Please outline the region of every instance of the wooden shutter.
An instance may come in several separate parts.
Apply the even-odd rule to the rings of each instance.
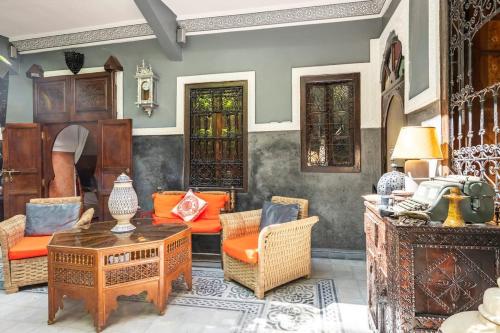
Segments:
[[[30,124],[7,124],[3,133],[3,174],[4,214],[6,219],[18,214],[25,214],[25,205],[30,199],[42,197],[42,143],[41,126],[37,124],[28,123]]]
[[[98,158],[96,172],[98,187],[99,215],[101,220],[109,220],[113,218],[109,215],[108,200],[115,180],[123,172],[132,177],[132,119],[124,119],[122,120],[102,120],[98,121]]]

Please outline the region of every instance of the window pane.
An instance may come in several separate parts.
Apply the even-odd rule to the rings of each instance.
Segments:
[[[236,188],[243,188],[244,182],[243,157],[243,107],[244,87],[239,85],[233,86],[218,86],[211,84],[211,88],[190,88],[190,138],[189,142],[190,156],[190,164],[189,185],[195,187],[205,187],[228,188],[232,186]]]
[[[341,75],[342,78],[337,79],[331,75],[327,80],[323,77],[309,77],[303,87],[305,91],[305,102],[302,115],[305,119],[305,124],[303,136],[303,142],[305,149],[303,158],[305,167],[355,167],[360,164],[356,162],[356,139],[359,134],[359,128],[356,128],[356,117],[359,117],[356,102],[359,96],[355,96],[356,87],[359,83],[356,78],[345,78],[350,75]]]

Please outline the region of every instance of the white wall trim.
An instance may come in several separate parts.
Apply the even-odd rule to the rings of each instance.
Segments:
[[[376,114],[378,109],[373,102],[375,97],[373,93],[373,83],[371,64],[367,63],[357,63],[310,67],[292,68],[292,118],[297,120],[298,125],[297,130],[300,130],[300,106],[301,102],[300,85],[301,76],[316,75],[346,74],[349,73],[360,73],[360,91],[361,89],[360,104],[361,128],[375,128],[380,127]]]
[[[64,76],[65,75],[74,75],[69,69],[65,69],[65,70],[44,71],[44,77]],[[87,68],[82,68],[79,72],[78,74],[85,74],[92,73],[105,72],[105,71],[104,67],[89,67]]]
[[[116,96],[116,100],[117,106],[116,104],[117,119],[123,119],[124,115],[124,105],[123,101],[124,97],[123,90],[124,90],[123,77],[123,73],[124,72],[120,71],[115,72]],[[49,77],[69,75],[75,75],[69,70],[55,70],[51,71],[44,71],[44,77]],[[83,74],[94,73],[105,72],[104,67],[90,67],[88,68],[82,68],[78,74]]]
[[[265,124],[255,124],[255,71],[248,71],[246,72],[241,72],[223,73],[187,76],[183,76],[177,77],[177,86],[176,113],[177,123],[181,125],[179,131],[183,131],[183,119],[185,103],[184,97],[185,91],[185,85],[199,83],[217,82],[238,81],[248,81],[248,98],[247,102],[248,122],[248,131],[253,132],[262,131],[260,130]]]
[[[407,109],[406,113],[410,113],[419,109],[429,104],[434,102],[440,98],[440,26],[439,22],[440,14],[440,6],[438,1],[429,0],[429,81],[429,87],[425,90],[412,98],[408,100]],[[409,76],[411,77],[412,73],[410,71]],[[410,88],[408,83],[408,89]]]

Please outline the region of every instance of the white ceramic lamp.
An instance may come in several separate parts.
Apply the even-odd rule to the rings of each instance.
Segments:
[[[410,175],[416,179],[429,177],[429,166],[427,160],[436,159],[443,159],[436,129],[435,127],[417,126],[408,126],[402,128],[399,134],[391,159],[402,159],[406,160],[405,165],[405,173]]]

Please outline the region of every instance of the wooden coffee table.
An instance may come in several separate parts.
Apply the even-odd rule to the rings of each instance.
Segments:
[[[83,300],[87,310],[92,314],[97,332],[103,328],[111,312],[117,308],[117,297],[122,295],[129,296],[147,292],[147,300],[155,304],[160,314],[164,314],[172,282],[182,274],[190,290],[192,285],[191,228],[184,224],[173,224],[153,225],[151,219],[137,219],[132,222],[137,227],[133,232],[122,234],[114,234],[110,230],[117,222],[94,223],[87,229],[78,229],[55,233],[48,246],[48,276],[49,301],[48,324],[54,323],[57,311],[63,308],[63,296]]]

